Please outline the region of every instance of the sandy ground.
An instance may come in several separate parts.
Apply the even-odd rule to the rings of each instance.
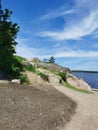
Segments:
[[[65,94],[69,97],[73,99],[75,102],[76,100],[77,106],[76,113],[72,118],[70,122],[71,123],[69,123],[63,127],[58,129],[61,130],[98,130],[98,92],[94,92],[93,94],[85,94],[77,92],[73,90],[71,90],[65,87],[61,86],[54,86],[56,89]]]
[[[53,130],[60,125],[63,125],[71,120],[71,116],[75,113],[76,104],[69,98],[55,89],[51,86],[46,84],[34,84],[34,86],[26,86],[18,84],[13,84],[9,83],[11,84],[0,84],[0,130]]]
[[[65,87],[65,86],[60,85],[57,80],[59,80],[57,76],[53,74],[48,71],[46,73],[48,74],[50,78],[50,82],[52,82],[54,88],[55,88],[59,91],[66,95],[75,101],[77,104],[76,115],[75,113],[71,120],[68,124],[61,128],[58,129],[60,130],[98,130],[98,91],[94,92],[93,90],[93,94],[89,94],[83,93],[78,92]],[[53,83],[54,79],[56,81],[54,85]],[[41,69],[42,72],[47,71]]]

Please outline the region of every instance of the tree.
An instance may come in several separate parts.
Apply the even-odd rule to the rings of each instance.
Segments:
[[[55,59],[54,56],[51,56],[49,60],[49,63],[53,63],[54,64],[55,63]]]
[[[13,77],[17,77],[20,73],[22,69],[22,65],[16,60],[14,56],[15,52],[15,47],[17,44],[17,42],[15,40],[17,36],[17,32],[19,31],[19,26],[16,24],[18,23],[14,23],[9,20],[10,16],[11,16],[12,12],[7,9],[5,9],[5,11],[2,16],[2,19],[0,21],[0,70],[9,78]]]

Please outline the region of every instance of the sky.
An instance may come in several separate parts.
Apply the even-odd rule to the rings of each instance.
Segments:
[[[98,0],[26,0],[2,0],[2,4],[3,8],[7,8],[13,11],[13,13],[11,19],[14,22],[18,23],[19,27],[20,25],[20,30],[17,36],[17,40],[18,44],[16,47],[17,56],[18,55],[31,59],[34,57],[38,57],[41,59],[48,58],[52,56],[54,56],[57,64],[70,68],[72,70],[87,70],[98,71]]]

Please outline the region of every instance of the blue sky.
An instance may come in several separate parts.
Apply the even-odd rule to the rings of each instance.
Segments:
[[[53,55],[56,59],[56,63],[57,63],[63,66],[68,67],[73,70],[97,70],[98,72],[98,0],[27,0],[29,1],[23,0],[3,0],[2,4],[3,8],[7,8],[14,11],[13,12],[12,19],[13,21],[18,23],[20,27],[20,31],[17,38],[18,44],[16,48],[16,51],[18,55],[28,58],[38,57],[42,59],[44,58],[48,58]]]

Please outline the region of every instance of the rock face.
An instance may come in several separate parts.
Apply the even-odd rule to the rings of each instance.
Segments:
[[[71,72],[71,70],[69,68],[63,67],[57,64],[47,63],[45,63],[40,61],[38,62],[30,62],[31,64],[37,67],[40,67],[45,68],[51,71],[52,70],[59,72],[60,71],[61,72],[65,72],[63,71],[68,72],[72,73]]]
[[[91,88],[83,79],[80,79],[69,73],[67,75],[67,82],[71,85],[77,88],[88,90],[89,90],[90,92]]]

